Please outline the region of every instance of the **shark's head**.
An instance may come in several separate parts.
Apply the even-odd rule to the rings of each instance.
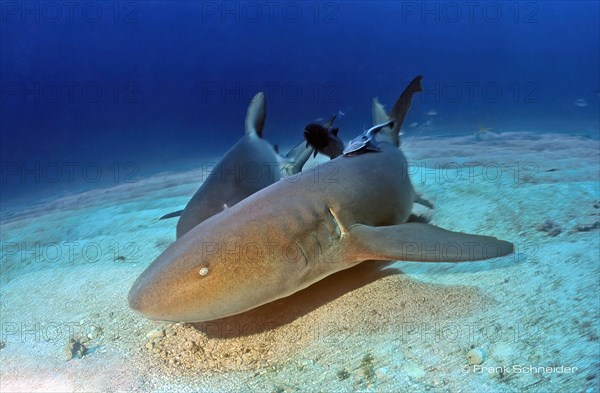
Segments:
[[[198,226],[176,241],[154,260],[135,282],[129,292],[128,299],[131,308],[149,319],[182,322],[199,322],[212,320],[239,313],[269,301],[269,290],[264,282],[258,285],[265,273],[257,262],[264,261],[268,257],[263,250],[249,246],[239,249],[241,237],[233,233],[218,228],[221,222],[211,225],[218,217],[213,217]]]
[[[150,319],[183,322],[188,322],[212,319],[214,309],[210,310],[206,307],[212,302],[207,299],[216,297],[214,285],[210,282],[214,279],[215,273],[212,261],[203,259],[201,255],[197,259],[184,252],[179,243],[183,238],[175,242],[150,265],[137,279],[130,290],[128,296],[129,306],[137,312]],[[213,317],[219,317],[216,313]]]

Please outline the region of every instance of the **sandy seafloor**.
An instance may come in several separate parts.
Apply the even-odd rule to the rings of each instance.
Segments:
[[[600,235],[599,142],[586,137],[521,132],[487,136],[478,143],[467,137],[422,137],[405,140],[402,148],[412,164],[414,187],[436,205],[433,211],[417,206],[414,211],[434,224],[452,230],[486,234],[515,242],[517,254],[484,262],[455,264],[381,263],[368,262],[330,277],[294,295],[233,318],[195,325],[151,322],[129,310],[126,295],[137,275],[175,239],[175,220],[157,220],[161,215],[184,206],[200,183],[200,171],[164,173],[137,182],[60,198],[5,217],[1,226],[2,241],[0,391],[174,391],[341,392],[352,391],[395,392],[598,392],[600,383],[599,304]],[[86,355],[66,361],[65,348],[71,337],[88,336]],[[488,353],[482,367],[504,367],[508,370],[476,371],[466,358],[471,347]],[[571,372],[524,372],[529,367],[575,367]]]

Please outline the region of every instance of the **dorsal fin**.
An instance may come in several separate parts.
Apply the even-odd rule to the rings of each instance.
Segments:
[[[282,170],[286,176],[290,176],[294,174],[299,173],[304,165],[310,157],[314,150],[311,145],[310,147],[308,144],[305,146],[304,142],[300,142],[287,154],[285,158],[282,158],[284,165],[282,166]]]
[[[393,133],[396,135],[399,135],[400,129],[405,118],[407,112],[411,105],[412,95],[413,97],[414,93],[422,91],[421,81],[423,77],[419,75],[412,80],[402,93],[394,105],[390,113],[389,114],[389,118],[395,121],[393,129]]]
[[[390,120],[390,119],[386,113],[383,105],[379,102],[377,97],[374,97],[372,105],[372,111],[373,125],[381,124],[386,122]],[[399,138],[398,133],[394,133],[392,127],[385,127],[380,131],[376,140],[388,142],[394,144],[395,146],[399,146]]]
[[[372,111],[373,125],[380,124],[388,121],[389,119],[388,115],[387,114],[383,105],[379,102],[378,97],[374,97],[376,98],[373,98],[372,107]]]
[[[265,97],[263,92],[258,92],[253,98],[248,107],[245,123],[245,131],[246,135],[256,134],[257,136],[262,138],[262,134],[265,122],[266,116],[266,102]]]
[[[335,114],[334,114],[322,125],[326,128],[328,128],[332,127],[333,124],[336,119],[337,115]]]

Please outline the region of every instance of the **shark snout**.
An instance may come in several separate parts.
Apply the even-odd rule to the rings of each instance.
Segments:
[[[164,303],[165,297],[160,295],[164,293],[164,292],[157,281],[146,271],[135,281],[128,294],[128,303],[130,308],[136,312],[150,319],[163,319],[163,313],[165,309],[165,305]]]
[[[169,305],[165,304],[159,293],[152,286],[142,285],[137,285],[137,281],[128,293],[128,303],[130,308],[134,311],[149,319],[156,320],[171,320],[169,313]]]
[[[134,285],[133,285],[128,294],[128,303],[130,308],[140,314],[145,315],[145,311],[146,309],[144,300],[143,291],[137,281]]]

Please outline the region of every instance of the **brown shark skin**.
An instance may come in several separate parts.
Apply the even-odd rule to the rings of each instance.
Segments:
[[[339,157],[317,167],[276,183],[254,194],[235,205],[201,223],[175,242],[146,269],[132,287],[129,297],[131,307],[151,319],[182,321],[205,321],[239,313],[293,293],[335,272],[355,265],[362,261],[355,258],[351,245],[347,245],[339,227],[340,223],[347,226],[358,223],[374,226],[383,226],[404,223],[410,214],[413,202],[414,192],[407,173],[407,163],[402,151],[391,145],[382,143],[384,152],[350,157]],[[208,267],[208,275],[200,276],[199,270]],[[212,246],[219,246],[221,251],[212,253]]]

